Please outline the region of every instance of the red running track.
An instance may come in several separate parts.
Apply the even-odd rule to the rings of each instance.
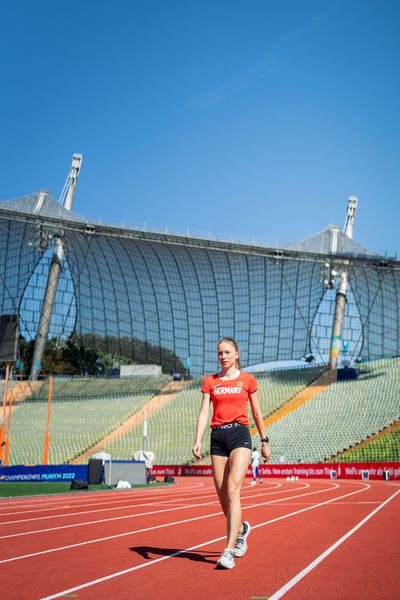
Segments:
[[[399,598],[400,580],[400,484],[388,482],[301,480],[293,482],[270,479],[252,488],[246,479],[242,494],[244,516],[252,525],[248,551],[232,571],[216,569],[216,562],[225,545],[225,521],[220,509],[211,478],[186,478],[177,479],[177,484],[166,488],[108,491],[95,493],[0,500],[0,576],[2,597],[17,600],[34,600],[66,597],[82,599],[176,599],[195,600],[206,597],[236,600],[275,600],[282,597],[301,600],[350,600]]]

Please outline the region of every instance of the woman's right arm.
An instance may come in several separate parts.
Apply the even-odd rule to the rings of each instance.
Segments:
[[[196,458],[201,458],[201,452],[202,440],[205,428],[207,424],[209,412],[210,402],[210,394],[206,393],[203,393],[201,407],[197,423],[196,440],[192,450],[193,454]]]

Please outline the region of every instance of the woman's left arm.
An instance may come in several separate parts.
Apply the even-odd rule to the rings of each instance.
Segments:
[[[253,418],[261,438],[262,439],[266,438],[266,431],[264,422],[259,402],[258,396],[258,392],[256,391],[249,395]],[[272,453],[268,443],[263,441],[261,444],[261,453],[266,462],[268,461]]]

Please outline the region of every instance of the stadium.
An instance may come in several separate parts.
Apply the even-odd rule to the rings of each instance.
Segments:
[[[45,191],[0,203],[1,316],[3,324],[2,359],[14,366],[8,389],[15,388],[11,440],[4,465],[41,464],[48,406],[49,374],[53,375],[49,455],[49,464],[84,463],[97,451],[105,451],[115,459],[130,460],[135,452],[145,449],[154,452],[157,465],[191,465],[191,449],[198,410],[202,375],[216,371],[215,343],[223,336],[231,336],[239,342],[242,365],[257,373],[263,414],[274,442],[273,462],[280,464],[319,463],[334,461],[398,461],[400,454],[400,260],[379,256],[352,240],[357,200],[350,198],[345,233],[334,225],[302,242],[274,248],[89,223],[71,211],[82,157],[75,155],[60,202]],[[341,320],[337,329],[337,298],[343,298]],[[6,393],[4,388],[3,431],[6,424]],[[206,451],[202,463],[210,463]]]
[[[296,599],[395,597],[398,586],[397,568],[399,521],[394,499],[400,494],[400,260],[378,255],[352,240],[357,198],[349,198],[345,230],[333,225],[305,240],[281,248],[120,227],[87,221],[71,211],[81,157],[75,154],[63,196],[59,201],[44,191],[0,203],[0,343],[2,412],[0,490],[2,588],[13,598],[131,598],[133,593],[142,599],[207,597],[256,600],[279,599],[296,586]],[[196,461],[191,452],[200,404],[200,387],[205,374],[217,371],[216,341],[225,335],[237,339],[245,369],[256,374],[262,411],[273,454],[270,463],[260,465],[264,485],[252,485],[250,467],[242,489],[242,504],[252,524],[251,570],[235,569],[228,584],[215,567],[225,535],[222,514],[210,474],[209,431],[205,435],[203,456]],[[259,445],[258,433],[249,413],[253,445]]]

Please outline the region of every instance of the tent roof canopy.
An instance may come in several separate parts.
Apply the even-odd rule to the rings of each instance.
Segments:
[[[289,250],[326,254],[332,254],[332,243],[335,236],[336,239],[336,249],[335,253],[342,254],[348,254],[362,256],[374,256],[376,257],[381,256],[375,252],[368,249],[347,236],[337,225],[331,224],[320,232],[304,240],[290,244],[284,247]]]
[[[12,200],[0,202],[0,208],[3,210],[25,214],[35,215],[49,218],[53,218],[83,223],[85,222],[85,220],[69,210],[63,207],[51,194],[46,191],[38,192]],[[44,199],[41,198],[41,194],[44,194]]]

